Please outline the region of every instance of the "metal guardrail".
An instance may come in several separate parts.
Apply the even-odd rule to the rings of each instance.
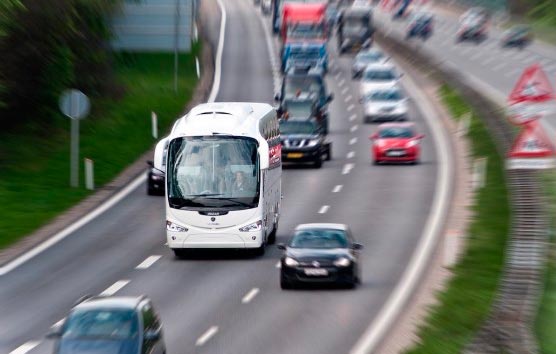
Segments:
[[[506,261],[501,282],[489,316],[470,345],[466,349],[465,353],[500,353],[515,354],[538,353],[538,348],[532,328],[541,294],[543,278],[543,271],[545,264],[549,225],[546,203],[542,195],[541,183],[537,172],[529,170],[508,170],[506,176],[512,208],[512,222],[506,254]],[[507,122],[502,109],[485,97],[469,83],[463,74],[456,71],[402,39],[386,35],[378,30],[377,39],[383,47],[398,52],[417,67],[456,88],[469,102],[473,102],[474,108],[485,124],[497,144],[500,153],[503,157],[511,146],[514,138],[514,132]]]

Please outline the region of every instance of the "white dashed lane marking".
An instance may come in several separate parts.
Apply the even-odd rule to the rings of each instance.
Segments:
[[[359,138],[355,137],[351,139],[350,138],[349,145],[353,145],[357,143],[358,139]]]
[[[256,297],[260,290],[259,288],[252,288],[242,299],[242,303],[245,304],[249,303],[250,302]]]
[[[113,295],[127,285],[130,281],[131,280],[122,280],[118,281],[105,290],[99,295],[103,296],[109,296]]]
[[[337,185],[333,188],[332,193],[337,193],[341,191],[343,187],[343,185]]]
[[[328,205],[324,205],[319,209],[318,213],[320,214],[324,214],[329,210],[330,206]]]
[[[159,255],[152,255],[147,258],[135,268],[138,269],[146,269],[150,267],[157,261],[162,257]]]
[[[196,342],[196,346],[202,346],[212,338],[218,331],[218,327],[216,326],[212,326],[201,336],[198,338]]]
[[[26,354],[40,344],[40,341],[30,341],[26,343],[17,348],[9,353],[10,354]]]

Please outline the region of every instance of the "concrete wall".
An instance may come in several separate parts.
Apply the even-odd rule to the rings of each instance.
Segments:
[[[153,51],[174,52],[177,30],[178,34],[178,47],[180,52],[188,52],[191,48],[193,29],[195,0],[125,0],[122,13],[113,18],[113,28],[115,37],[112,41],[112,45],[116,50],[137,51]]]

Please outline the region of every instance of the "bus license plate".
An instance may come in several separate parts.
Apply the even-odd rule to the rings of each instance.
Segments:
[[[302,158],[303,156],[303,154],[301,153],[288,153],[287,156],[289,158]]]
[[[306,269],[305,270],[305,274],[311,276],[326,276],[328,275],[328,271],[327,269],[317,268],[308,268]]]

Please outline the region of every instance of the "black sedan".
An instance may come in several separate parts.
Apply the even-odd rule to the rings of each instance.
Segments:
[[[73,308],[67,318],[54,325],[52,330],[46,337],[55,340],[54,348],[54,354],[89,354],[93,353],[112,354],[139,354],[143,353],[162,354],[166,352],[161,323],[158,315],[155,311],[151,301],[146,297],[107,297],[100,296],[81,298]]]
[[[304,224],[297,227],[288,245],[279,244],[278,248],[285,251],[281,259],[280,284],[282,289],[290,289],[301,283],[309,284],[313,283],[334,283],[352,288],[360,282],[359,250],[362,249],[362,245],[355,242],[349,228],[342,224],[320,223],[318,224]]]
[[[165,173],[159,169],[155,168],[152,161],[148,161],[147,163],[149,166],[147,173],[147,195],[165,195]]]
[[[531,29],[527,26],[522,25],[518,25],[511,28],[505,32],[502,38],[502,42],[501,43],[502,47],[516,47],[522,49],[528,45],[533,41],[533,35]]]

